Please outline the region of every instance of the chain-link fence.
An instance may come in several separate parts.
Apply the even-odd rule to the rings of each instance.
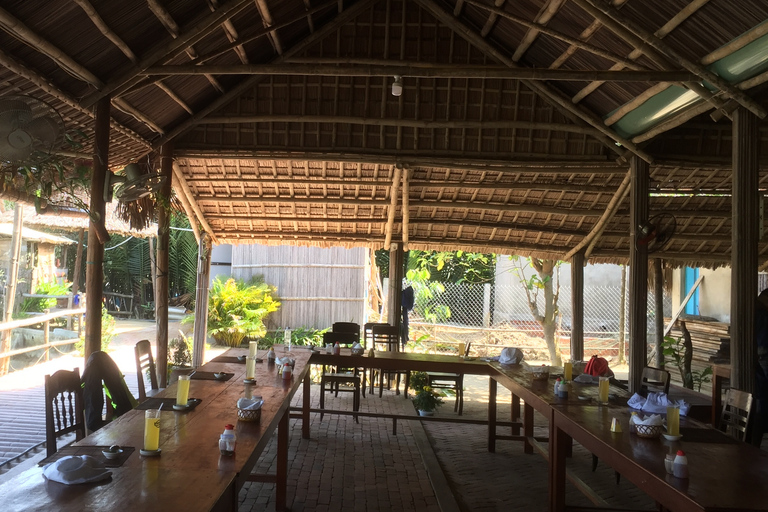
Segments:
[[[472,343],[472,355],[497,355],[502,346],[517,346],[527,351],[526,358],[549,359],[541,326],[534,318],[526,291],[522,284],[515,286],[484,284],[479,285],[446,283],[412,283],[415,294],[415,306],[410,315],[411,332],[409,338],[415,342],[417,350],[442,353],[457,353],[460,343]],[[594,286],[584,285],[584,333],[586,354],[618,355],[621,325],[621,286]],[[557,300],[556,337],[561,348],[567,352],[570,338],[572,312],[570,286],[561,286]],[[654,296],[648,293],[648,330],[652,333],[656,315]],[[540,289],[538,294],[531,292],[531,301],[535,301],[538,315],[544,313],[544,291]],[[665,293],[663,315],[671,315],[671,298]],[[624,299],[624,325],[625,341],[628,324],[628,298]]]

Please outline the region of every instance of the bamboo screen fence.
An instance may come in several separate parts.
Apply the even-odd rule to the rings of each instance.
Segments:
[[[367,262],[367,248],[350,249],[289,246],[234,245],[232,255],[232,277],[247,280],[256,275],[263,275],[266,281],[277,288],[277,294],[282,304],[281,308],[267,318],[267,329],[305,327],[326,328],[338,321],[350,321],[363,324],[365,320]]]

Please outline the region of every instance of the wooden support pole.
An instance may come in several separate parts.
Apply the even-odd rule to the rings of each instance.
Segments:
[[[384,249],[392,251],[391,247],[391,243],[394,227],[398,198],[398,190],[401,177],[402,167],[399,165],[395,167],[393,180],[390,192],[390,205],[388,211],[388,215],[386,227]]]
[[[109,236],[104,240],[106,229],[104,224],[105,210],[105,205],[103,193],[108,164],[110,125],[110,100],[108,96],[99,100],[96,106],[93,169],[91,180],[90,220],[89,225],[86,264],[86,303],[84,357],[86,362],[92,353],[101,350],[101,344],[104,243],[109,240]]]
[[[571,261],[571,296],[572,306],[570,353],[570,359],[576,361],[580,361],[584,359],[584,268],[585,260],[583,251],[579,251],[572,256]]]
[[[195,369],[203,364],[205,344],[207,333],[208,298],[211,262],[211,245],[210,238],[207,233],[203,233],[200,238],[199,242],[195,308],[194,319],[193,342],[193,356],[192,365]]]
[[[403,170],[402,199],[402,231],[403,251],[408,251],[410,214],[409,207],[409,189],[410,179],[412,175],[412,171],[408,169]]]
[[[155,294],[156,304],[157,361],[157,370],[160,388],[167,387],[168,341],[168,314],[169,292],[169,252],[170,230],[170,201],[172,181],[173,148],[171,143],[166,143],[161,148],[161,174],[165,179],[159,193],[158,216],[158,234],[156,263],[157,269],[156,290]]]
[[[11,262],[8,272],[5,294],[5,300],[3,322],[7,323],[11,321],[14,307],[17,285],[23,222],[23,205],[17,202],[14,212],[14,219],[11,250]],[[0,352],[4,353],[10,351],[11,347],[12,334],[11,330],[0,332]],[[8,373],[10,368],[10,357],[0,358],[0,375],[4,375]]]
[[[663,302],[664,284],[663,267],[661,258],[653,258],[654,280],[654,305],[655,315],[654,319],[655,331],[655,346],[656,354],[655,367],[660,368],[664,368],[664,356],[662,346],[664,339],[664,317]]]
[[[400,315],[402,299],[401,294],[402,290],[403,268],[403,249],[401,243],[390,243],[389,277],[388,304],[388,324],[400,327],[401,321]]]
[[[78,239],[76,251],[75,264],[74,268],[73,277],[72,293],[75,294],[79,293],[82,269],[83,240],[84,234],[84,230],[82,227],[78,232]]]
[[[731,387],[751,393],[755,392],[755,367],[757,363],[757,346],[754,329],[755,325],[754,314],[756,305],[757,287],[758,226],[759,212],[758,189],[759,169],[759,142],[760,138],[757,117],[741,106],[733,112],[733,126],[732,217],[731,290]]]
[[[637,243],[641,235],[638,228],[647,222],[649,206],[649,164],[634,155],[630,160],[631,181],[630,200],[630,240],[629,313],[629,392],[637,392],[640,388],[642,371],[646,364],[647,342],[647,306],[648,284],[648,264],[647,245]]]

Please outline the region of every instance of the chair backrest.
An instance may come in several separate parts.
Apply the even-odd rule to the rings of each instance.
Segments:
[[[750,418],[753,398],[750,393],[731,388],[727,390],[723,403],[723,406],[719,428],[724,432],[730,436],[741,441],[745,440]]]
[[[351,346],[358,342],[359,342],[359,335],[355,335],[354,333],[344,332],[324,332],[323,335],[323,341],[325,345],[330,344],[334,344],[338,342],[340,346]]]
[[[648,392],[662,392],[668,395],[670,383],[670,373],[661,369],[650,367],[645,367],[642,372],[640,390],[640,395],[647,396]]]
[[[57,450],[56,439],[61,436],[72,432],[76,432],[76,441],[85,437],[85,427],[83,399],[83,392],[79,369],[75,367],[74,371],[60,370],[51,375],[46,375],[44,379],[45,389],[46,435],[47,456],[53,455]]]
[[[337,333],[345,333],[354,334],[359,341],[360,335],[360,325],[356,323],[352,322],[335,322],[332,327],[332,332]]]
[[[96,431],[106,423],[132,409],[138,404],[128,389],[123,376],[119,369],[109,355],[102,351],[95,351],[89,357],[83,375],[83,397],[86,425],[89,431]],[[102,415],[104,411],[105,398],[105,391],[108,392],[106,412],[106,420]]]
[[[149,375],[150,385],[152,390],[159,390],[155,364],[151,350],[151,343],[147,340],[141,340],[135,344],[135,354],[137,374],[139,397],[139,401],[143,401],[147,398],[145,388],[144,377],[145,373]]]
[[[385,345],[385,350],[390,351],[398,351],[399,349],[400,335],[398,327],[384,324],[372,325],[372,338],[373,348],[379,350],[381,345]]]
[[[373,326],[388,326],[391,324],[383,323],[378,323],[370,322],[365,324],[364,325],[363,336],[365,343],[366,347],[372,347],[373,339]]]

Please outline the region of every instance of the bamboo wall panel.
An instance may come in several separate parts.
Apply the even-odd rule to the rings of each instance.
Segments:
[[[363,324],[365,320],[366,282],[366,250],[362,248],[347,249],[339,247],[327,248],[315,247],[249,245],[242,244],[233,247],[232,258],[232,277],[247,280],[256,275],[263,275],[266,282],[276,287],[282,304],[279,310],[268,317],[267,324],[268,329],[306,327],[327,328],[337,321],[350,321]]]

